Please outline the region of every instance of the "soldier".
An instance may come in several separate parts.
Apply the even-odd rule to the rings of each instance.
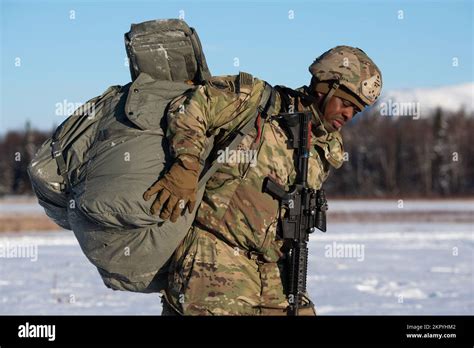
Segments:
[[[308,183],[311,188],[319,189],[328,176],[330,167],[339,168],[343,161],[343,147],[340,129],[365,107],[373,104],[380,94],[382,83],[381,72],[370,58],[360,49],[347,46],[337,46],[317,58],[309,68],[312,77],[310,85],[294,90],[280,86],[274,87],[275,97],[266,115],[259,116],[254,130],[243,139],[237,150],[256,154],[256,161],[238,161],[237,156],[223,164],[207,183],[203,200],[199,206],[194,224],[172,258],[168,288],[164,295],[164,314],[205,315],[286,315],[288,306],[286,291],[285,243],[277,234],[277,222],[281,212],[277,201],[262,191],[263,178],[269,176],[287,189],[296,177],[292,150],[287,148],[287,134],[271,116],[284,112],[305,111],[310,110],[313,114],[313,132]],[[265,86],[265,82],[242,73],[238,76],[213,77],[205,84],[178,98],[171,103],[168,115],[168,136],[175,161],[167,174],[144,193],[146,201],[158,193],[152,206],[152,213],[160,213],[161,218],[175,221],[186,205],[191,212],[194,204],[200,165],[210,135],[216,135],[214,148],[222,148],[235,131],[254,116]],[[313,304],[308,309],[300,311],[300,315],[316,315]]]

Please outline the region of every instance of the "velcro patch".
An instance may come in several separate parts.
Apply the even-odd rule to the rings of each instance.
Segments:
[[[361,82],[361,89],[362,95],[370,101],[373,102],[377,99],[380,94],[381,88],[381,81],[380,76],[381,75],[377,74]]]

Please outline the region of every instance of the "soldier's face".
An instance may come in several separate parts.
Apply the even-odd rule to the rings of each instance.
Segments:
[[[334,95],[329,101],[326,106],[326,108],[323,112],[323,123],[327,131],[331,132],[338,131],[348,122],[352,119],[355,113],[356,107],[350,102]]]

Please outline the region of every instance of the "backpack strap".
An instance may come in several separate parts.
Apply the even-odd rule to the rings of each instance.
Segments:
[[[196,73],[195,81],[193,82],[201,83],[211,77],[207,63],[204,56],[204,52],[202,48],[201,42],[197,33],[194,28],[190,27],[191,33],[192,33],[190,37],[193,48],[198,66],[198,69]]]
[[[63,156],[62,149],[59,139],[57,139],[57,132],[55,132],[52,138],[51,147],[52,156],[55,160],[58,168],[58,174],[62,176],[64,182],[61,186],[61,190],[68,194],[70,186],[70,182],[69,180],[67,166]]]
[[[274,87],[270,86],[267,82],[265,85],[264,90],[262,94],[261,100],[257,108],[257,117],[259,113],[262,117],[266,118],[274,112],[274,102],[276,97],[276,93],[273,88]]]
[[[236,135],[228,146],[228,150],[234,150],[241,142],[243,138],[247,135],[254,129],[255,125],[256,118],[260,115],[266,115],[268,111],[270,105],[274,99],[274,92],[272,87],[266,82],[259,105],[257,107],[257,111],[255,116],[251,119],[240,129],[236,131]],[[198,183],[198,189],[205,185],[208,180],[213,176],[222,165],[223,164],[215,160],[205,173],[201,177]]]

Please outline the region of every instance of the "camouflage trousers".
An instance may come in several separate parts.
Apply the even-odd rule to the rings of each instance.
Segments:
[[[164,296],[163,315],[181,314],[186,315],[287,315],[288,303],[283,286],[285,275],[283,263],[262,262],[257,255],[251,255],[228,244],[211,233],[198,227],[193,226],[175,253],[171,264],[168,288]],[[300,309],[300,315],[315,315],[314,306],[310,302],[308,308]]]

